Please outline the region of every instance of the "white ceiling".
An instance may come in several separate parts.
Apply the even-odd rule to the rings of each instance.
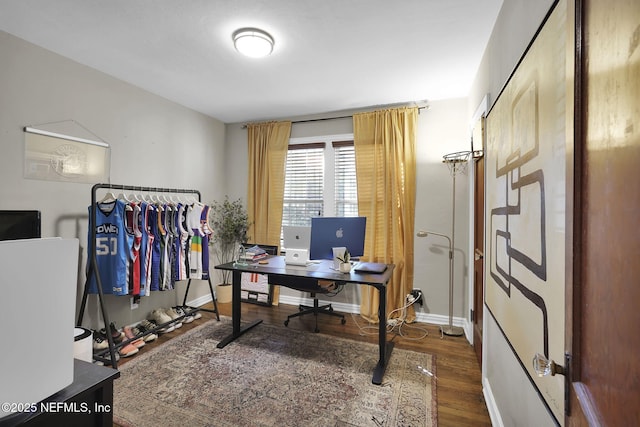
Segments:
[[[407,102],[464,97],[469,91],[503,0],[500,0],[98,0],[2,0],[0,4],[0,29],[35,44],[173,101],[228,123],[284,118]],[[231,34],[240,27],[260,27],[275,38],[274,53],[260,60],[243,57],[233,49]]]

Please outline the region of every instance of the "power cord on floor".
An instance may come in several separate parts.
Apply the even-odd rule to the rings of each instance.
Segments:
[[[413,295],[409,294],[406,297],[406,304],[403,306],[390,312],[387,318],[387,332],[393,332],[397,329],[397,334],[408,340],[420,340],[428,336],[428,331],[422,327],[412,326],[406,321],[406,309],[415,303],[417,299]],[[373,335],[378,333],[379,325],[370,324],[366,326],[362,326],[357,322],[355,314],[351,312],[352,319],[360,331],[360,336]],[[422,332],[422,335],[418,337],[410,337],[404,333],[402,328],[418,330]],[[398,312],[400,313],[399,317],[395,318],[391,316]],[[370,332],[367,330],[373,330]]]

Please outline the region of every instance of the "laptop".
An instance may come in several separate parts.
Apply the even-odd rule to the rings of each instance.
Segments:
[[[285,258],[285,264],[289,265],[306,266],[309,262],[309,252],[311,228],[303,226],[283,226],[283,245],[286,251]]]
[[[387,265],[383,263],[365,262],[359,262],[354,266],[354,271],[360,273],[369,273],[380,274],[387,270]]]

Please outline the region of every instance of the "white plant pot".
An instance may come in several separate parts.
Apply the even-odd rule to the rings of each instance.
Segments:
[[[228,303],[232,302],[232,292],[233,286],[230,284],[218,284],[216,287],[216,296],[217,302],[222,303]]]
[[[341,263],[339,267],[340,271],[343,273],[348,273],[351,271],[351,267],[352,267],[350,263]]]

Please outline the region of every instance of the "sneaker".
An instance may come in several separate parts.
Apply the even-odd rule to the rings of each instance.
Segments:
[[[164,314],[165,312],[167,316],[169,316],[171,320],[176,320],[180,318],[181,316],[172,308],[167,308],[165,309],[164,310]],[[176,329],[177,329],[182,327],[182,323],[181,321],[177,321],[173,324]]]
[[[117,344],[118,343],[122,342],[125,337],[125,333],[118,330],[113,322],[111,322],[110,325],[110,330],[113,342]],[[97,332],[101,335],[106,339],[106,335],[107,333],[105,328],[103,328]]]
[[[198,309],[194,309],[190,307],[186,306],[182,308],[183,309],[187,315],[191,316],[195,320],[197,320],[201,318],[202,316]]]
[[[98,351],[106,349],[109,347],[108,340],[103,335],[96,331],[94,331],[93,336],[93,349],[94,351]]]
[[[177,306],[172,308],[178,315],[183,317],[182,322],[186,324],[190,323],[194,321],[194,319],[193,315],[189,314],[185,311],[183,307]]]
[[[137,348],[140,348],[146,345],[145,341],[141,338],[135,339],[133,339],[137,337],[137,334],[135,334],[130,326],[124,326],[123,330],[127,339],[130,340],[134,340],[129,343]]]
[[[150,321],[154,321],[157,325],[161,325],[172,321],[172,318],[167,315],[162,309],[155,309],[150,314]],[[174,331],[175,327],[172,325],[167,325],[167,326],[157,330],[161,333],[166,333]]]
[[[150,325],[152,325],[147,329],[150,330],[154,330],[158,335],[167,333],[172,332],[175,330],[175,329],[176,328],[171,325],[165,327],[158,330],[158,326],[155,320],[146,320],[142,322],[144,322]]]
[[[109,351],[103,352],[105,351],[100,351],[100,356],[94,355],[94,363],[98,365],[104,366],[105,364],[110,366],[111,364],[111,360],[110,362],[111,357]],[[114,353],[116,364],[120,359],[120,355],[118,351],[114,351],[116,352]],[[100,338],[106,342],[107,342],[106,338]],[[105,349],[108,348],[108,342],[105,348]],[[105,360],[100,360],[100,359],[104,359]]]
[[[109,352],[108,352],[101,357],[107,358],[106,359],[106,361],[102,363],[105,364],[108,366],[110,366],[112,365],[111,361],[111,357]],[[120,354],[117,350],[114,354],[116,364],[120,359]]]
[[[98,331],[93,331],[93,347],[94,351],[97,351],[107,349],[109,345],[107,338],[104,328]],[[118,336],[112,337],[114,344],[115,345],[119,344],[122,340],[118,332]]]
[[[134,355],[138,353],[139,349],[135,346],[131,344],[128,344],[119,349],[119,354],[123,357],[129,357]]]
[[[142,336],[141,339],[145,342],[149,342],[153,341],[157,339],[157,335],[154,333],[149,333],[145,334],[146,330],[151,330],[154,328],[151,328],[143,330],[141,326],[140,325],[132,327],[132,332],[137,336]]]
[[[154,322],[149,320],[143,319],[136,327],[143,333],[147,333],[151,331],[153,331],[157,328],[157,324]],[[151,333],[148,335],[156,335],[152,333]]]

